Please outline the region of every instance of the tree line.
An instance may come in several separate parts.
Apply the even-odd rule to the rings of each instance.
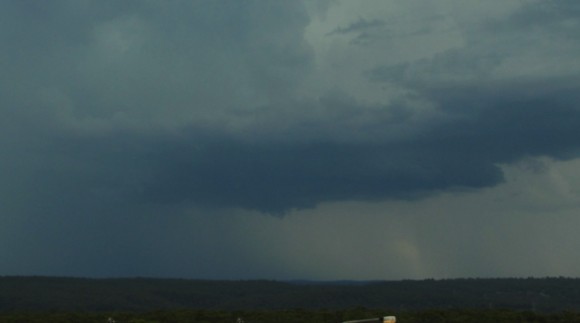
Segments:
[[[131,312],[147,312],[155,310],[206,310],[221,311],[254,310],[268,311],[291,309],[316,310],[337,310],[357,308],[386,308],[397,311],[449,310],[459,309],[496,310],[504,309],[534,313],[553,313],[580,311],[580,279],[566,278],[482,279],[420,280],[358,282],[313,282],[249,281],[224,281],[138,278],[130,279],[99,279],[40,277],[0,277],[0,314],[20,311],[45,313],[50,311],[95,313],[120,311]]]
[[[0,312],[0,322],[7,323],[167,323],[309,323],[340,323],[348,320],[379,317],[386,315],[396,315],[398,323],[461,323],[467,322],[474,323],[498,323],[529,322],[571,323],[580,322],[580,312],[538,313],[526,311],[504,310],[450,310],[397,311],[382,309],[353,308],[342,310],[313,310],[293,309],[270,311],[245,311],[171,310],[144,312],[103,312],[99,313],[89,312],[14,312],[6,313]]]

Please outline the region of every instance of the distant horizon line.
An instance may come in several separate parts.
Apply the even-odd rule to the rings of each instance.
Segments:
[[[40,274],[18,275],[12,274],[6,275],[0,274],[0,279],[7,278],[27,278],[50,279],[68,279],[91,280],[170,280],[193,281],[220,282],[273,282],[297,284],[302,284],[306,285],[315,284],[357,285],[361,285],[377,283],[402,282],[448,281],[471,280],[535,280],[558,279],[575,280],[580,278],[580,277],[564,276],[560,275],[556,276],[534,276],[476,277],[433,278],[399,279],[299,279],[248,278],[199,278],[148,276],[106,276],[47,275]]]

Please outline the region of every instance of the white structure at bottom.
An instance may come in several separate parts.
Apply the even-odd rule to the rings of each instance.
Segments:
[[[357,320],[345,321],[341,323],[368,323],[373,322],[392,323],[396,323],[396,317],[394,316],[386,316],[384,317],[368,319]]]

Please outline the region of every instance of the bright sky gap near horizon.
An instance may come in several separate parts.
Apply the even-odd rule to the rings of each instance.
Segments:
[[[140,276],[215,279],[244,279],[381,280],[474,277],[580,276],[580,104],[580,0],[311,0],[297,1],[239,0],[114,1],[110,0],[2,0],[0,8],[0,275],[40,275],[108,277]]]

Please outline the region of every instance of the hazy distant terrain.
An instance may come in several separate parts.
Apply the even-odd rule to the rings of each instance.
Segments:
[[[138,278],[130,279],[96,279],[41,277],[0,277],[0,311],[48,311],[52,310],[101,312],[108,311],[148,311],[160,309],[252,310],[307,309],[342,309],[358,307],[371,308],[384,308],[397,310],[454,309],[505,309],[544,312],[580,311],[580,279],[563,278],[523,279],[471,279],[365,282],[310,282],[306,281],[292,282],[266,281],[222,281]]]

